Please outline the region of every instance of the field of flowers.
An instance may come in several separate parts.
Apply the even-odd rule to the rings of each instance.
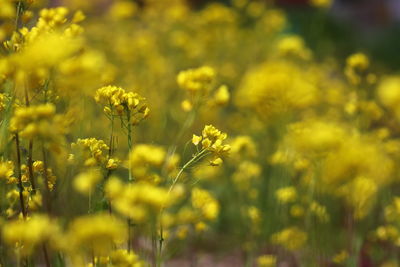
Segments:
[[[357,50],[342,59],[329,55],[317,56],[300,35],[294,35],[287,14],[269,1],[232,0],[228,3],[214,2],[195,7],[182,0],[106,0],[86,1],[0,0],[0,266],[34,267],[89,266],[95,267],[164,266],[399,266],[400,262],[400,94],[400,76],[376,66],[372,57]],[[330,0],[311,0],[310,9],[323,20],[331,4]]]

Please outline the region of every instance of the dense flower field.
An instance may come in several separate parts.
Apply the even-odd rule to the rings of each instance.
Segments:
[[[261,266],[398,266],[400,242],[399,162],[400,158],[400,76],[375,67],[373,59],[358,50],[343,60],[329,56],[317,58],[301,36],[289,33],[290,26],[285,12],[266,1],[233,0],[229,5],[214,2],[195,9],[182,0],[149,0],[137,2],[128,0],[96,1],[64,0],[60,6],[38,0],[0,0],[0,266],[9,266]],[[325,16],[331,0],[312,0],[312,7],[319,16]]]

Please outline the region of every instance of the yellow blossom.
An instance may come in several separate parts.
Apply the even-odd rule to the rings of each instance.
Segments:
[[[297,193],[296,188],[292,187],[285,187],[277,190],[275,194],[279,202],[284,203],[294,202],[297,198]]]
[[[260,267],[275,267],[277,263],[277,259],[276,256],[272,255],[262,255],[257,258],[257,266]]]
[[[202,214],[207,220],[215,220],[219,213],[219,204],[215,198],[207,191],[199,188],[193,188],[192,192],[191,201],[194,208],[199,210]]]
[[[2,231],[5,243],[18,248],[21,254],[26,255],[30,255],[34,249],[45,242],[49,242],[54,245],[58,244],[57,243],[57,238],[60,238],[60,230],[57,224],[45,215],[35,215],[26,220],[22,219],[11,221],[5,224]]]
[[[215,76],[215,70],[208,66],[204,66],[196,69],[191,69],[184,71],[182,71],[178,74],[177,79],[178,85],[183,89],[193,93],[198,92],[203,94],[207,92],[210,88],[209,87],[213,81]]]
[[[272,242],[281,245],[287,249],[290,250],[296,250],[300,249],[304,246],[307,241],[307,234],[303,231],[296,227],[289,227],[279,232],[274,234],[272,237]]]
[[[76,218],[75,220],[71,222],[68,228],[67,239],[68,250],[72,253],[88,252],[90,256],[92,252],[97,256],[107,255],[112,249],[115,244],[120,244],[127,240],[127,231],[126,224],[117,218],[107,214],[96,214],[94,215],[88,215]]]
[[[76,190],[81,193],[86,194],[90,193],[94,188],[95,185],[101,180],[102,176],[99,170],[97,169],[90,169],[86,171],[81,173],[75,177],[73,183],[75,190]]]

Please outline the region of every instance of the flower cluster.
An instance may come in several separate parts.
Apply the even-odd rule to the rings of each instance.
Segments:
[[[215,220],[217,217],[219,213],[219,208],[220,210],[219,204],[216,199],[214,199],[210,193],[205,190],[198,188],[193,188],[192,193],[191,200],[193,208],[200,211],[201,215],[204,216],[205,219],[210,220]]]
[[[165,188],[148,183],[142,182],[131,184],[125,184],[116,177],[112,177],[106,182],[105,189],[106,195],[111,201],[114,208],[126,217],[131,218],[136,222],[144,222],[151,216],[153,216],[159,212],[161,208],[170,206],[180,197],[180,190],[173,190],[170,192]]]
[[[83,216],[76,219],[69,224],[66,240],[68,246],[68,250],[75,256],[77,256],[84,251],[88,255],[94,254],[96,256],[101,256],[108,255],[113,249],[114,245],[123,243],[127,238],[127,228],[123,221],[113,216],[106,214],[101,214]]]
[[[42,140],[54,143],[61,143],[64,135],[67,131],[67,123],[63,117],[56,114],[56,107],[52,104],[44,104],[42,105],[23,107],[17,107],[10,122],[10,131],[18,133],[22,137],[27,139],[38,138]]]
[[[137,144],[130,153],[129,161],[131,167],[131,171],[134,178],[139,181],[146,181],[151,182],[157,184],[162,180],[154,169],[159,169],[165,163],[166,157],[166,152],[163,148],[159,146],[142,144]]]
[[[210,88],[211,83],[213,82],[216,74],[214,69],[208,66],[204,66],[194,69],[190,69],[180,72],[177,77],[177,81],[180,88],[188,91],[192,93],[197,93],[203,94],[207,93]]]
[[[29,255],[35,251],[33,250],[46,242],[51,243],[55,246],[57,246],[57,243],[60,239],[60,230],[57,224],[52,221],[51,219],[44,215],[35,215],[27,220],[23,219],[10,222],[6,224],[3,228],[2,234],[5,242],[10,245],[14,245],[17,244],[19,252],[24,255]]]
[[[0,0],[0,211],[1,248],[0,264],[6,266],[138,266],[187,265],[187,251],[194,255],[193,263],[226,266],[217,255],[243,255],[235,258],[239,265],[277,266],[284,265],[359,265],[367,261],[374,266],[386,266],[397,261],[396,254],[400,245],[400,176],[396,162],[400,162],[400,75],[390,72],[379,54],[364,48],[349,55],[344,54],[318,31],[336,18],[325,19],[333,0],[310,0],[306,18],[317,26],[310,29],[317,38],[295,34],[286,13],[268,1],[235,0],[208,1],[194,8],[185,0],[128,0],[56,1],[65,6],[51,7],[54,1]],[[296,32],[307,32],[299,22]],[[149,106],[154,107],[149,118]],[[141,88],[138,92],[127,88]]]
[[[231,146],[223,143],[223,141],[227,138],[227,134],[222,132],[213,126],[211,125],[206,125],[202,131],[202,136],[193,135],[192,139],[192,143],[197,146],[201,143],[202,150],[209,151],[214,155],[214,159],[211,162],[211,164],[216,166],[220,165],[222,162],[221,156],[225,156],[229,153]]]
[[[124,116],[122,115],[128,116],[131,124],[135,125],[148,116],[150,110],[144,102],[145,99],[136,93],[131,92],[127,92],[123,89],[119,87],[113,86],[108,86],[100,88],[96,92],[95,99],[97,103],[100,103],[105,105],[104,111],[107,115],[112,116]]]
[[[84,139],[78,139],[76,143],[72,143],[71,146],[74,150],[75,149],[81,148],[83,155],[81,155],[85,161],[84,160],[84,165],[89,167],[96,166],[102,166],[107,169],[112,170],[117,168],[120,162],[117,158],[110,157],[109,153],[107,154],[105,153],[110,151],[109,147],[103,140],[99,140],[95,138],[86,138]]]

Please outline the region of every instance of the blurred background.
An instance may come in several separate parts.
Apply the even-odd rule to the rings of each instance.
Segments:
[[[327,17],[314,17],[315,9],[313,9],[309,0],[277,0],[273,1],[265,0],[269,3],[272,2],[287,12],[290,23],[292,32],[301,35],[306,40],[307,44],[317,55],[328,54],[327,51],[339,57],[345,57],[355,51],[363,51],[372,56],[376,61],[381,63],[392,69],[397,69],[400,62],[400,53],[398,53],[398,47],[400,47],[400,29],[399,25],[400,17],[400,1],[396,0],[334,0]],[[198,7],[210,2],[223,2],[228,5],[230,1],[187,0]],[[316,28],[320,30],[315,31]]]
[[[314,51],[317,56],[323,54],[330,54],[343,58],[355,51],[362,51],[370,55],[375,59],[377,64],[382,63],[387,68],[396,69],[400,62],[400,55],[397,50],[400,45],[400,29],[399,25],[400,17],[400,1],[396,0],[332,0],[332,4],[328,11],[328,16],[325,15],[326,10],[319,16],[314,16],[315,10],[309,0],[265,0],[266,3],[273,4],[285,10],[291,25],[290,32],[303,36],[309,47]],[[230,6],[231,0],[186,0],[195,8],[200,8],[212,2],[223,3]],[[75,2],[71,0],[51,0],[53,6],[57,6],[65,2]],[[108,7],[112,1],[108,0],[96,1],[97,5]],[[143,7],[145,0],[131,0]],[[102,10],[101,6],[98,10]]]

